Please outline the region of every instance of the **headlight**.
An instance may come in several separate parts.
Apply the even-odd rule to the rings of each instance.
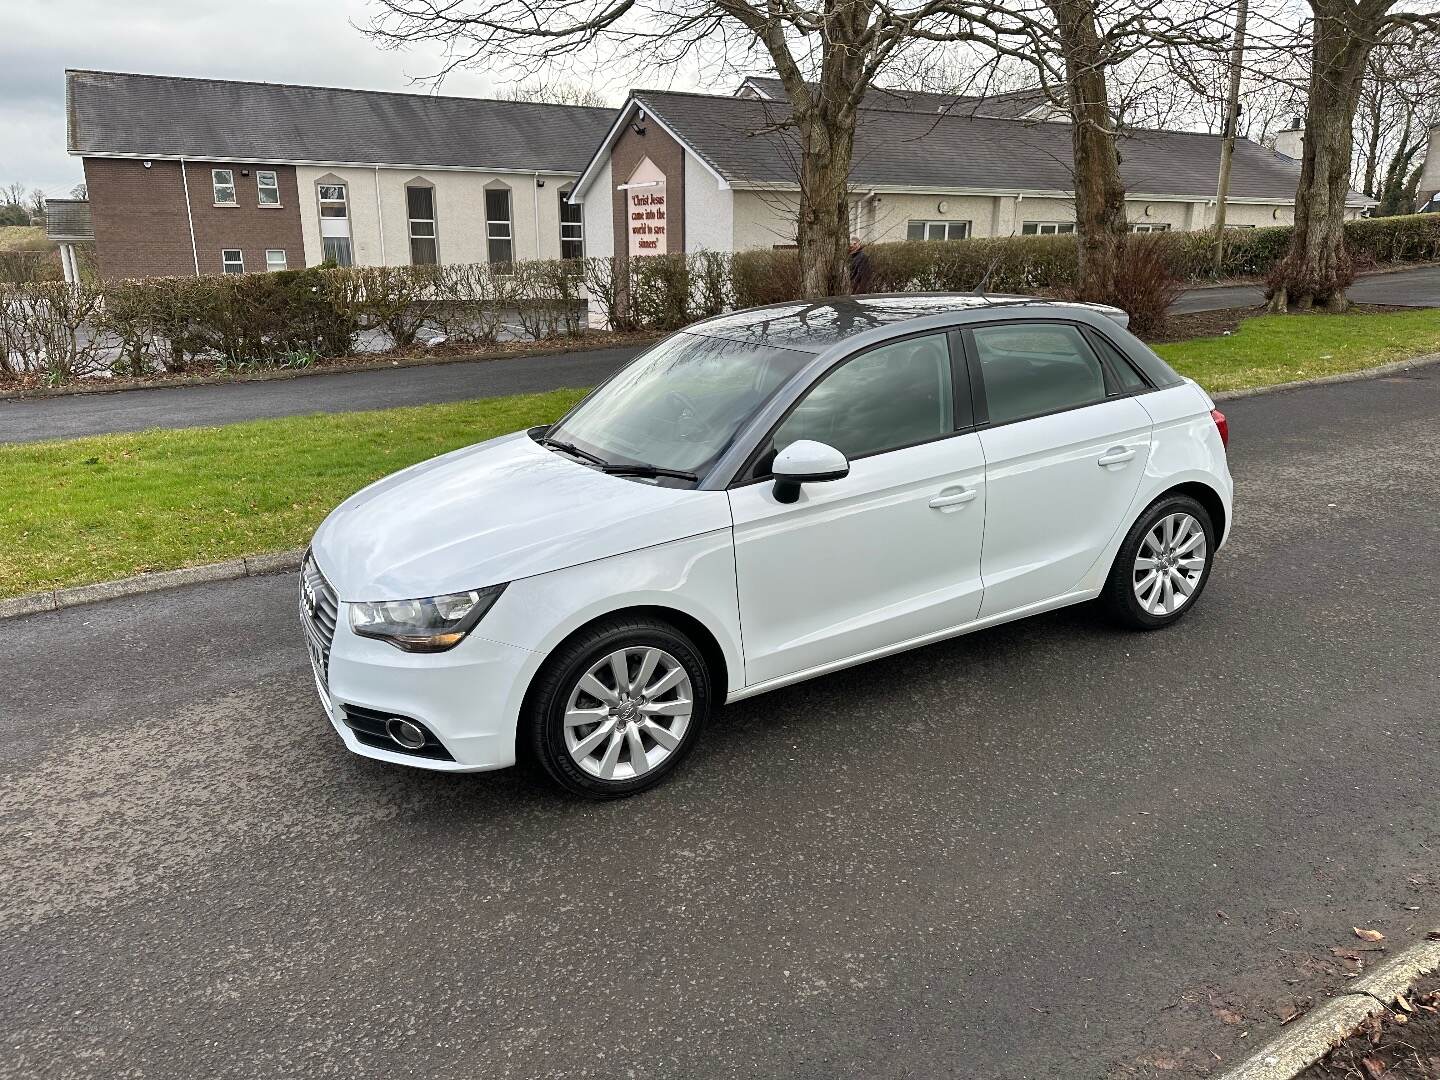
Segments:
[[[506,586],[502,584],[481,589],[413,600],[351,603],[350,608],[350,626],[357,635],[383,640],[404,651],[425,653],[442,652],[454,647],[470,632],[500,596]]]

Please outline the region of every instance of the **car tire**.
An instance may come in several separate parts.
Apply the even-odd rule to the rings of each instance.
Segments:
[[[599,800],[619,798],[645,791],[662,781],[693,749],[709,716],[712,678],[702,653],[687,636],[669,623],[644,617],[620,617],[589,626],[562,644],[543,666],[527,696],[521,749],[549,780],[572,795]],[[618,673],[622,664],[627,675],[623,683]]]
[[[1209,580],[1216,544],[1214,524],[1206,508],[1192,497],[1177,494],[1160,497],[1138,518],[1121,543],[1100,599],[1110,618],[1122,626],[1139,630],[1157,630],[1175,623],[1194,607]]]

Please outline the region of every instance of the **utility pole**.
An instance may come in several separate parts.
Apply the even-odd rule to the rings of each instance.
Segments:
[[[1224,256],[1226,212],[1232,160],[1240,110],[1239,99],[1248,12],[1248,0],[1238,0],[1237,16],[1230,60],[1230,75],[1222,137],[1215,217],[1215,272],[1217,279],[1221,272]]]

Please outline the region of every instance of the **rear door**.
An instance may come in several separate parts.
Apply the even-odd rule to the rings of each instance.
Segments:
[[[982,563],[984,590],[981,618],[1036,605],[1074,591],[1126,520],[1151,448],[1151,417],[1096,352],[1079,325],[1055,321],[1018,321],[978,325],[964,334],[976,404],[977,426],[986,464],[987,511]]]

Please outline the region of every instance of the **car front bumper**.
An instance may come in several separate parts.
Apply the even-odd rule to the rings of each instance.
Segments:
[[[312,669],[322,706],[347,748],[356,754],[391,763],[442,771],[486,771],[515,764],[518,703],[536,657],[527,650],[471,635],[453,649],[439,654],[409,654],[381,641],[359,637],[349,631],[346,605],[342,604],[326,667],[312,657]],[[374,732],[374,720],[391,715],[423,724],[443,749],[443,756],[431,756],[409,751]]]

